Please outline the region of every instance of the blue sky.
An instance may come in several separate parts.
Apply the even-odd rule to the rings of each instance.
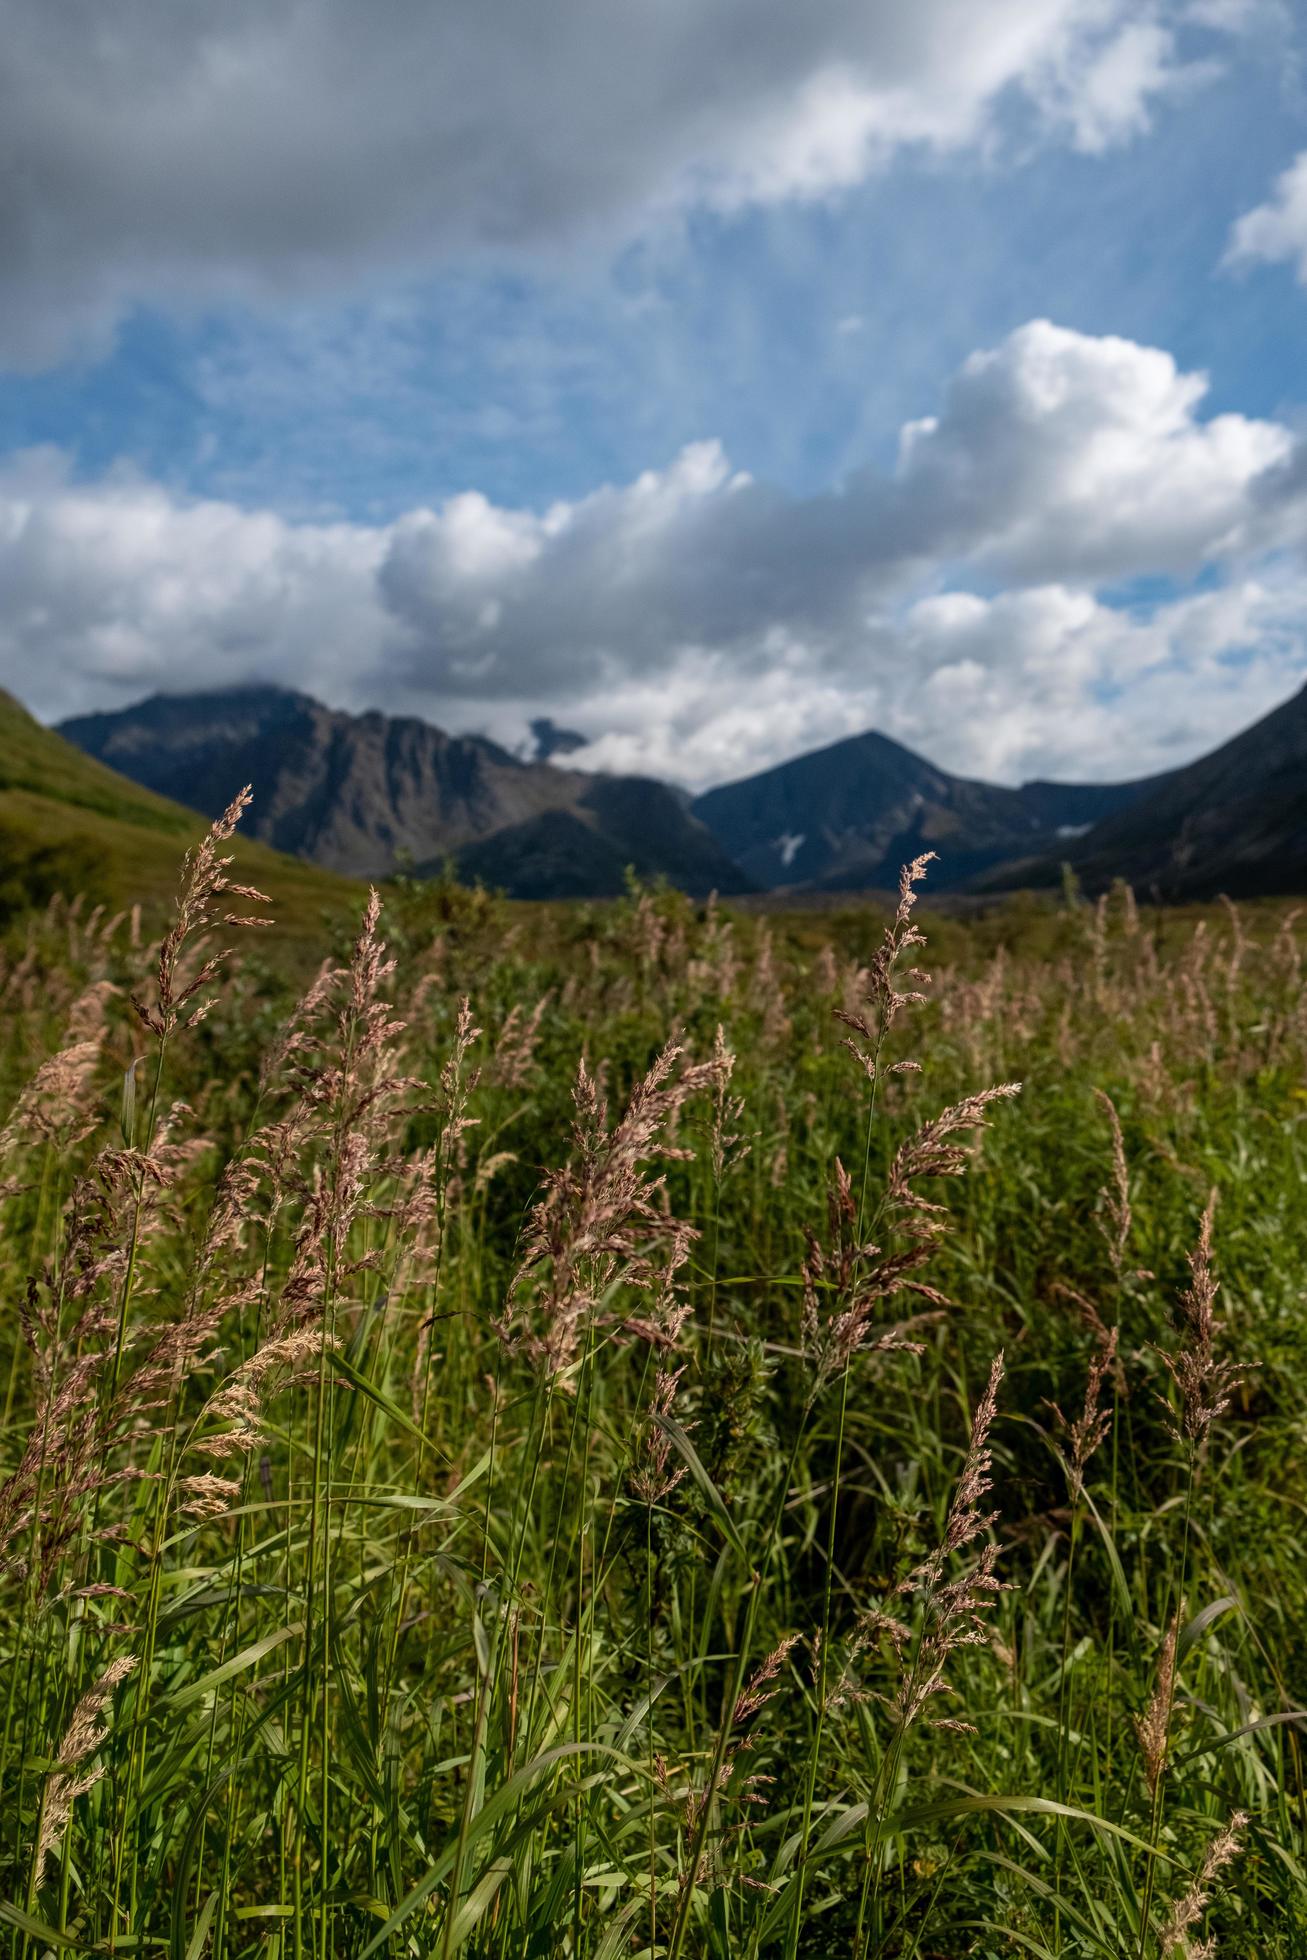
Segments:
[[[15,305],[0,360],[0,677],[50,717],[170,688],[260,677],[514,738],[547,711],[594,736],[593,761],[713,781],[871,724],[975,773],[1111,775],[1169,765],[1271,706],[1307,673],[1307,585],[1295,446],[1303,419],[1307,198],[1286,175],[1307,150],[1307,44],[1293,10],[1260,0],[922,0],[919,38],[884,9],[814,0],[808,37],[770,0],[643,8],[647,46],[597,32],[590,0],[558,0],[556,45],[533,48],[515,0],[484,9],[484,41],[450,50],[407,5],[386,16],[392,45],[357,45],[363,15],[331,0],[300,10],[232,8],[220,63],[151,0],[92,57],[23,0],[0,97],[46,108],[9,138],[23,168],[0,258]],[[477,95],[409,86],[424,60],[480,78]],[[936,417],[920,483],[903,462],[903,427]],[[741,60],[740,18],[757,24],[758,49]]]

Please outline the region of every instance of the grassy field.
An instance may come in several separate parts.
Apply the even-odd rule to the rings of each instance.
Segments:
[[[302,1001],[253,930],[212,921],[264,908],[220,889],[211,850],[194,859],[169,939],[58,901],[12,926],[0,981],[4,1232],[0,1936],[15,1957],[76,1950],[198,1956],[865,1956],[949,1960],[964,1956],[1297,1956],[1307,1951],[1304,1496],[1307,1042],[1300,926],[1282,909],[1141,918],[1130,899],[1013,906],[969,922],[892,909],[746,918],[650,892],[596,909],[510,910],[476,894],[398,884],[332,944]],[[256,956],[205,970],[206,955],[244,937]]]
[[[38,724],[18,702],[0,688],[0,927],[61,894],[78,894],[85,916],[99,908],[99,923],[139,910],[133,931],[163,929],[176,886],[179,856],[204,836],[205,821],[190,810],[150,792],[78,750],[52,730]],[[243,838],[238,846],[238,873],[270,893],[274,923],[266,937],[279,967],[315,966],[325,927],[351,904],[361,904],[364,891],[347,880]]]

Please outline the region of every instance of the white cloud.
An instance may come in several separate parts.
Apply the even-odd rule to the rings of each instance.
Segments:
[[[122,701],[156,689],[181,691],[259,673],[292,675],[332,696],[349,688],[360,650],[377,647],[385,621],[374,583],[386,540],[381,533],[350,525],[293,525],[268,512],[247,512],[225,502],[179,502],[165,489],[125,470],[90,485],[73,481],[63,456],[46,449],[8,460],[0,470],[0,677],[23,701],[52,717],[91,701]]]
[[[473,490],[384,526],[290,521],[216,500],[187,502],[127,471],[82,483],[48,450],[0,466],[0,680],[50,717],[142,695],[268,677],[345,705],[402,708],[516,741],[530,715],[551,712],[597,735],[590,761],[707,783],[875,725],[952,766],[1012,779],[1038,770],[1117,776],[1196,749],[1288,691],[1303,667],[1307,580],[1301,556],[1303,458],[1279,424],[1228,415],[1202,420],[1203,377],[1181,373],[1167,353],[1118,339],[1093,339],[1035,321],[965,362],[945,390],[939,414],[906,427],[896,470],[798,500],[734,471],[718,443],[692,444],[668,467],[539,512],[500,508]],[[1186,575],[1207,568],[1204,590],[1146,610],[1110,603],[1112,589],[1140,574]]]
[[[928,602],[914,609],[907,623],[907,644],[925,680],[919,697],[907,694],[898,711],[899,730],[946,764],[1010,782],[1034,774],[1118,780],[1172,765],[1226,738],[1293,690],[1307,666],[1307,576],[1271,583],[1241,577],[1225,587],[1135,613],[1058,585],[996,595],[952,616]]]
[[[1178,58],[1176,35],[1156,18],[1129,20],[1085,58],[1054,64],[1054,72],[1044,92],[1045,107],[1056,108],[1068,126],[1076,149],[1096,155],[1148,131],[1155,101],[1162,96],[1199,85],[1217,72],[1210,61],[1183,62]]]
[[[697,784],[719,783],[874,726],[957,773],[1013,783],[1039,776],[1073,780],[1123,780],[1176,766],[1222,741],[1282,700],[1307,677],[1307,576],[1271,583],[1249,579],[1137,615],[1058,585],[999,595],[951,594],[874,622],[838,666],[796,643],[745,688],[721,657],[685,656],[665,682],[625,681],[592,710],[612,730],[570,762],[680,776]]]
[[[971,355],[949,386],[942,416],[911,424],[903,432],[896,500],[901,520],[920,529],[934,551],[956,546],[1025,579],[1117,579],[1146,572],[1190,570],[1231,542],[1249,518],[1251,486],[1290,456],[1291,436],[1277,424],[1228,413],[1202,422],[1197,414],[1208,386],[1205,375],[1181,373],[1169,353],[1115,337],[1091,337],[1035,320],[1011,334],[999,347]]]
[[[1047,138],[1093,152],[1138,135],[1157,101],[1211,70],[1187,54],[1195,18],[1183,0],[825,0],[759,7],[758,0],[556,0],[497,0],[494,6],[433,7],[428,0],[389,0],[381,15],[350,0],[229,0],[216,10],[145,0],[107,12],[92,0],[10,0],[0,54],[0,274],[7,299],[0,343],[11,358],[39,365],[111,331],[123,308],[140,298],[179,306],[352,288],[361,272],[423,270],[466,251],[551,249],[577,235],[625,236],[667,209],[827,196],[862,180],[905,145],[943,154],[996,143],[1008,104],[1022,104]],[[1245,27],[1241,14],[1208,12],[1197,42]]]
[[[1299,282],[1307,286],[1307,150],[1302,151],[1276,181],[1271,198],[1241,217],[1232,229],[1225,262],[1232,267],[1253,262],[1294,264]]]

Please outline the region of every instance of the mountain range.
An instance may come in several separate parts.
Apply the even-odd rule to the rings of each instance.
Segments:
[[[73,718],[58,731],[70,742],[141,785],[211,816],[225,807],[234,786],[250,780],[257,790],[246,827],[263,842],[327,868],[359,877],[385,877],[402,864],[427,875],[453,859],[462,874],[519,897],[608,896],[622,891],[627,866],[645,878],[663,874],[693,895],[742,892],[749,882],[709,829],[692,814],[688,797],[653,779],[602,777],[512,755],[484,736],[451,736],[418,718],[336,712],[304,694],[267,685],[181,696],[157,695],[123,711]]]
[[[1307,687],[1206,756],[1153,782],[1147,793],[1108,815],[1061,852],[1087,891],[1098,892],[1120,877],[1142,896],[1172,901],[1307,894]],[[992,888],[1047,885],[1061,876],[1061,863],[1039,856],[1032,862],[1010,863],[988,881]]]
[[[565,753],[583,738],[542,723],[534,757],[516,756],[482,736],[451,736],[417,718],[333,711],[308,696],[268,685],[185,696],[157,695],[125,710],[74,718],[59,731],[71,743],[150,790],[212,816],[245,779],[257,786],[251,832],[279,850],[358,877],[380,877],[405,864],[422,876],[452,861],[460,874],[518,897],[608,896],[622,889],[628,868],[643,878],[662,876],[693,895],[893,889],[900,865],[925,849],[937,852],[931,888],[985,892],[1055,883],[1068,862],[1090,892],[1124,876],[1144,895],[1167,899],[1307,890],[1307,689],[1198,763],[1150,778],[1108,785],[1034,781],[1012,789],[952,775],[883,735],[868,732],[692,798],[656,779],[587,773],[542,757]]]
[[[1101,786],[1032,781],[1015,790],[953,776],[882,735],[867,732],[699,796],[692,808],[754,883],[767,889],[845,890],[894,888],[900,866],[927,849],[938,853],[931,880],[936,889],[961,887],[993,866],[1059,849],[1112,814],[1127,809],[1165,778]]]

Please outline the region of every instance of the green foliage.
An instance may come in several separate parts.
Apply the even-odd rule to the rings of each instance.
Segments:
[[[23,917],[35,908],[45,906],[62,893],[94,889],[101,865],[89,837],[76,837],[53,843],[41,840],[39,834],[12,821],[0,820],[0,927]]]
[[[195,813],[141,788],[34,721],[18,703],[0,689],[0,930],[60,894],[81,895],[86,911],[101,905],[109,915],[139,905],[151,930],[163,928],[176,890],[180,852],[200,841],[206,826]],[[237,844],[238,875],[268,891],[276,900],[276,923],[269,936],[281,966],[302,969],[320,956],[323,940],[358,904],[362,893],[351,882],[251,841]]]
[[[1276,912],[1139,917],[1129,896],[933,920],[914,952],[910,910],[735,914],[641,887],[603,907],[509,907],[448,880],[395,880],[377,923],[321,925],[337,968],[296,1007],[311,918],[180,1001],[210,950],[193,884],[163,976],[148,931],[57,899],[12,927],[0,975],[0,1267],[9,1310],[0,1321],[0,1949],[227,1956],[879,1956],[1174,1956],[1210,1937],[1227,1957],[1302,1954],[1307,1571],[1303,1558],[1306,1024],[1298,925]],[[14,898],[46,902],[58,853]],[[1019,1079],[1018,1100],[967,1100]],[[1215,1188],[1210,1269],[1200,1222]]]

